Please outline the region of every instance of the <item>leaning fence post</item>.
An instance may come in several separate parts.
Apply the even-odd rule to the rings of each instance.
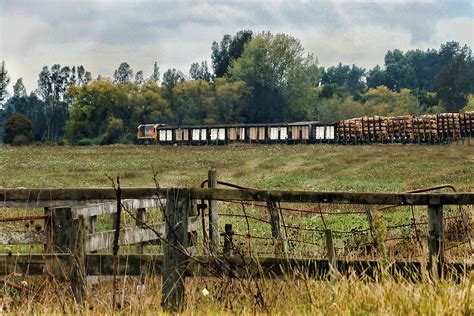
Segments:
[[[444,228],[443,209],[443,205],[428,205],[428,231],[429,267],[431,274],[435,277],[439,276],[442,272],[441,268],[442,268],[444,261]]]
[[[219,243],[218,211],[217,204],[217,200],[209,200],[209,225],[210,247],[211,251],[213,252],[217,251]],[[208,170],[208,188],[217,188],[217,173],[215,169]]]
[[[326,228],[325,233],[327,250],[327,254],[329,266],[330,270],[336,269],[336,258],[335,249],[333,241],[333,234],[332,230]]]
[[[191,197],[189,189],[183,189],[173,188],[167,190],[165,214],[164,213],[165,227],[165,238],[163,246],[164,257],[163,262],[163,266],[162,305],[163,309],[167,311],[179,311],[183,307],[185,290],[184,285],[184,274],[186,269],[187,259],[186,250],[188,239],[187,231],[188,229],[188,218],[191,211]]]
[[[272,229],[272,236],[274,240],[275,246],[275,252],[279,254],[286,252],[286,247],[285,243],[281,229],[280,216],[275,200],[267,199],[267,206],[269,213],[270,217],[270,221]]]

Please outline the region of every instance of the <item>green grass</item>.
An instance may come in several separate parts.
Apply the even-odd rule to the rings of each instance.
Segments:
[[[0,187],[88,187],[93,186],[110,187],[108,176],[120,176],[122,186],[154,186],[152,169],[157,170],[159,183],[161,187],[180,186],[198,186],[207,176],[207,170],[212,167],[217,168],[219,179],[263,189],[313,190],[322,191],[397,192],[449,182],[462,191],[472,191],[474,184],[474,146],[460,145],[405,145],[340,146],[336,145],[247,145],[180,147],[117,145],[113,146],[75,147],[52,147],[42,146],[18,147],[0,146]]]

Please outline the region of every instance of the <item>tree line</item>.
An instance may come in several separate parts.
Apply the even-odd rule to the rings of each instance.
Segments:
[[[16,126],[31,127],[31,133],[20,140],[56,141],[65,139],[72,144],[107,144],[117,142],[130,142],[134,140],[137,126],[142,123],[165,123],[179,125],[226,123],[259,123],[313,120],[333,121],[364,115],[392,115],[451,112],[474,109],[474,60],[470,48],[455,42],[447,42],[438,49],[400,51],[396,49],[386,53],[383,66],[378,65],[369,70],[353,65],[340,64],[326,68],[320,66],[316,57],[307,53],[299,40],[289,35],[266,32],[255,34],[248,29],[226,36],[211,45],[211,66],[205,61],[192,63],[187,75],[176,69],[167,69],[161,77],[158,62],[154,63],[150,77],[145,78],[143,70],[134,71],[127,62],[121,63],[111,78],[99,76],[94,80],[84,66],[62,66],[58,64],[43,68],[38,77],[38,87],[28,95],[20,77],[13,86],[13,95],[8,97],[6,88],[10,81],[4,60],[0,68],[0,121],[6,122],[15,115]],[[18,115],[29,121],[30,125],[18,124]],[[12,142],[13,138],[8,135],[7,141]],[[5,124],[6,132],[11,133]]]

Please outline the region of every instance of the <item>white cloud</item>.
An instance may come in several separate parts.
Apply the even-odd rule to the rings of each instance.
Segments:
[[[402,50],[436,48],[442,43],[452,40],[473,46],[473,2],[397,1],[317,1],[288,2],[284,1],[202,2],[96,1],[2,1],[0,13],[0,58],[5,59],[13,82],[19,77],[23,77],[28,90],[35,89],[37,76],[43,65],[83,65],[96,77],[99,73],[110,77],[121,62],[127,61],[135,71],[142,70],[149,76],[154,60],[159,62],[162,74],[167,68],[177,68],[187,74],[191,62],[210,60],[212,42],[221,40],[224,33],[232,34],[243,29],[251,29],[256,32],[266,30],[290,34],[300,39],[307,50],[317,56],[322,65],[330,66],[340,62],[369,68],[382,63],[386,51],[398,48]]]

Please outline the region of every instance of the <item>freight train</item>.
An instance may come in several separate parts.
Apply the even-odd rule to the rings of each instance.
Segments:
[[[472,137],[474,133],[474,112],[461,113],[446,113],[429,115],[388,117],[382,116],[367,116],[327,123],[316,121],[285,123],[247,124],[227,124],[180,126],[173,126],[165,124],[143,124],[138,126],[137,139],[140,144],[197,145],[239,143],[261,143],[265,144],[278,143],[328,143],[351,144],[380,143],[442,143]]]

